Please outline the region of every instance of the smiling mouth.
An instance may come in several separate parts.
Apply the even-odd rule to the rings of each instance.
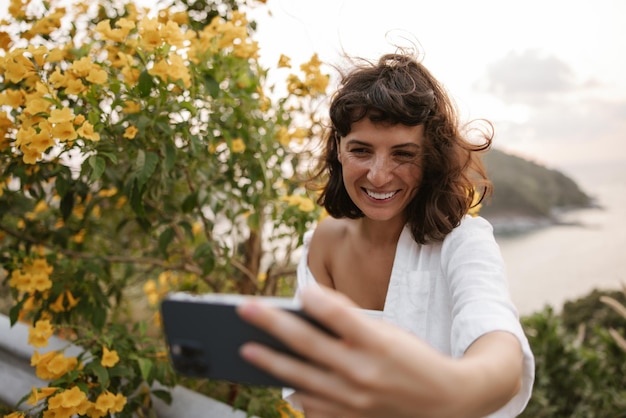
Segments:
[[[376,200],[386,200],[392,197],[396,194],[398,193],[398,191],[394,191],[385,193],[378,193],[371,191],[367,189],[364,189],[368,196]]]

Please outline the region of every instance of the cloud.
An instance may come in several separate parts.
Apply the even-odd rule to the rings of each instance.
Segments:
[[[510,52],[502,59],[488,66],[484,75],[474,87],[482,93],[493,96],[502,108],[523,109],[523,118],[514,119],[505,117],[494,121],[498,135],[496,143],[506,149],[524,154],[535,154],[539,160],[550,161],[584,159],[626,159],[626,96],[617,94],[599,78],[581,80],[575,69],[555,55],[542,53],[538,50],[527,50],[523,52]]]
[[[511,52],[502,59],[488,66],[486,77],[477,86],[479,90],[497,96],[505,102],[534,104],[543,102],[558,94],[565,94],[577,88],[574,71],[563,61],[553,55],[546,55],[537,50],[527,50],[523,52]]]

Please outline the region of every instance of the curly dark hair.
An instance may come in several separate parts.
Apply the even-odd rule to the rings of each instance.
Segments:
[[[331,99],[329,113],[331,125],[324,136],[324,147],[318,168],[312,179],[314,184],[322,181],[321,192],[317,202],[334,218],[361,218],[363,214],[350,198],[343,183],[342,166],[338,160],[339,141],[351,131],[352,124],[366,117],[375,122],[413,126],[424,125],[425,138],[423,161],[423,178],[417,193],[406,208],[406,219],[416,242],[423,244],[432,241],[440,241],[457,226],[473,205],[477,205],[493,191],[479,154],[491,148],[494,127],[486,120],[486,129],[478,130],[482,139],[477,145],[461,133],[456,108],[443,87],[417,59],[407,53],[384,54],[377,62],[364,60],[346,74],[342,74],[340,86]]]

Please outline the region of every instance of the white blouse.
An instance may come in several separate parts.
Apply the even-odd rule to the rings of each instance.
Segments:
[[[485,218],[466,216],[458,226],[441,242],[424,245],[417,244],[406,226],[399,239],[382,316],[386,320],[404,328],[444,354],[459,358],[474,341],[485,333],[496,331],[507,331],[515,335],[520,341],[524,355],[522,387],[515,397],[505,406],[488,417],[495,418],[514,417],[522,412],[531,396],[535,372],[534,357],[520,322],[517,310],[510,298],[504,263],[490,223]],[[316,282],[308,266],[308,250],[313,231],[308,231],[305,235],[302,255],[297,270],[298,289]],[[292,391],[286,390],[283,395],[288,396]]]

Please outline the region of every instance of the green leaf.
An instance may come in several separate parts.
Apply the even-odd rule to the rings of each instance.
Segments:
[[[208,274],[214,270],[215,266],[215,258],[212,249],[213,245],[209,241],[201,244],[195,249],[194,254],[194,259],[198,260],[200,264],[204,274]]]
[[[90,362],[86,367],[88,370],[91,369],[98,379],[99,382],[102,387],[106,388],[109,382],[109,374],[106,368],[102,366],[99,362]]]
[[[100,151],[98,153],[103,156],[109,159],[113,164],[117,164],[118,162],[117,155],[113,153]]]
[[[186,234],[189,239],[193,239],[194,235],[193,234],[193,228],[191,224],[189,222],[185,221],[181,221],[180,223],[179,221],[179,226],[181,226],[184,230]]]
[[[10,325],[13,326],[17,321],[19,317],[19,315],[25,302],[27,298],[25,296],[24,298],[12,307],[9,312]]]
[[[197,207],[198,201],[198,194],[197,192],[193,192],[186,197],[182,204],[182,209],[183,213],[188,213],[192,212],[195,207]]]
[[[68,219],[72,212],[74,205],[74,193],[72,190],[68,190],[65,194],[61,199],[60,204],[60,209],[64,222]]]
[[[91,155],[88,159],[89,164],[92,170],[89,182],[92,183],[100,178],[104,172],[106,164],[104,158],[96,155]]]
[[[55,185],[57,193],[61,198],[63,198],[67,192],[69,188],[69,184],[65,176],[63,175],[58,175],[55,180]]]
[[[141,374],[142,377],[144,381],[149,382],[149,379],[151,371],[153,366],[151,361],[149,359],[143,358],[137,358],[136,360],[138,364]]]
[[[197,135],[192,135],[190,138],[190,143],[191,153],[190,151],[191,156],[194,156],[203,152],[204,148],[201,140]]]
[[[95,330],[100,330],[103,328],[106,321],[107,314],[107,310],[104,308],[96,308],[91,311],[92,322],[92,326],[93,324]]]
[[[95,263],[90,261],[91,260],[87,260],[84,264],[83,267],[84,265],[85,270],[92,273],[99,278],[105,278],[108,276],[107,275],[105,271],[99,263]]]
[[[193,258],[196,259],[200,259],[205,257],[208,255],[212,255],[212,244],[208,242],[206,242],[199,245],[196,248],[194,252]]]
[[[173,228],[169,227],[163,231],[160,235],[158,241],[158,247],[160,252],[165,256],[167,255],[167,248],[175,236],[175,232]]]
[[[156,169],[159,159],[158,155],[154,152],[146,152],[142,150],[139,150],[136,162],[136,173],[138,185],[139,188],[143,188],[143,187],[147,182]]]
[[[176,161],[177,150],[173,143],[169,142],[165,142],[164,149],[165,160],[164,163],[164,169],[169,172],[173,168]]]
[[[162,400],[167,404],[171,404],[172,400],[172,396],[170,392],[165,390],[153,390],[151,393],[156,397]]]
[[[215,97],[219,95],[220,90],[219,83],[211,76],[207,74],[206,73],[204,78],[205,84],[205,86],[210,95],[210,96]]]
[[[140,219],[145,218],[145,210],[142,199],[143,193],[145,189],[138,186],[138,182],[135,178],[132,185],[129,198],[131,206],[133,210],[137,215]]]
[[[138,90],[141,97],[144,98],[149,96],[152,88],[154,85],[154,81],[151,75],[145,70],[139,75],[138,86]]]

